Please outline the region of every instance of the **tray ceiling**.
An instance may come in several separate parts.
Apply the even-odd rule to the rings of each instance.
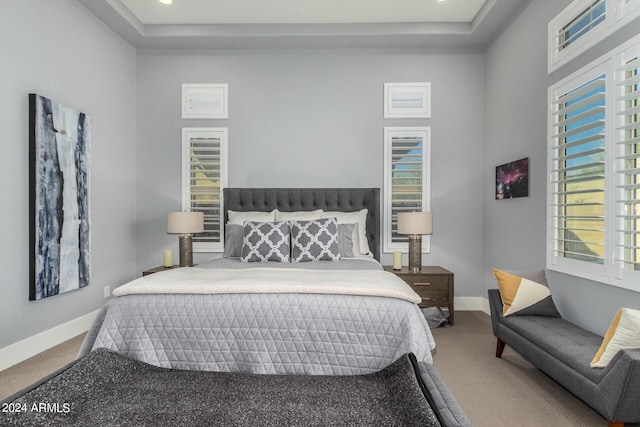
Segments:
[[[397,0],[391,1],[369,0],[173,0],[173,4],[165,5],[156,0],[78,0],[102,21],[136,48],[148,49],[167,48],[286,48],[309,47],[328,48],[371,47],[461,47],[482,48],[532,0]]]

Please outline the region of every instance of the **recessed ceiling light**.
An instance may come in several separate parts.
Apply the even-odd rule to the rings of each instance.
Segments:
[[[157,0],[161,3],[164,4],[169,5],[173,3],[173,0]],[[440,1],[442,0],[437,0]]]

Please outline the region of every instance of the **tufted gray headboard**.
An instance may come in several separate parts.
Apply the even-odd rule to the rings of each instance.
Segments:
[[[376,260],[380,260],[380,188],[223,188],[224,222],[228,221],[227,210],[240,211],[269,211],[276,209],[283,211],[305,211],[319,209],[349,212],[368,208],[367,227],[367,234],[369,246]]]

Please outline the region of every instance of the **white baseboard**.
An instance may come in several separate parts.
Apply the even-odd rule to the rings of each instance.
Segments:
[[[0,349],[0,371],[8,368],[55,346],[61,343],[77,336],[87,331],[96,317],[100,309],[45,331],[6,347]]]
[[[482,311],[487,314],[490,315],[489,303],[487,298],[479,297],[454,297],[454,307],[455,311]]]

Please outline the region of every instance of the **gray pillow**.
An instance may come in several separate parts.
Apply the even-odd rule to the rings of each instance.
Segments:
[[[338,228],[336,218],[326,218],[322,219],[309,221],[293,221],[291,227],[291,262],[328,261],[336,261],[340,259],[340,253],[338,241]]]
[[[243,225],[238,224],[227,223],[225,226],[225,240],[223,257],[240,257],[242,253],[243,237]]]
[[[353,239],[353,232],[357,224],[338,224],[338,240],[339,250],[341,257],[350,258],[354,257],[354,253],[353,248],[354,244]]]
[[[290,225],[286,222],[245,222],[243,226],[243,241],[241,257],[241,262],[265,262],[269,261],[282,262],[289,262],[290,256]]]

